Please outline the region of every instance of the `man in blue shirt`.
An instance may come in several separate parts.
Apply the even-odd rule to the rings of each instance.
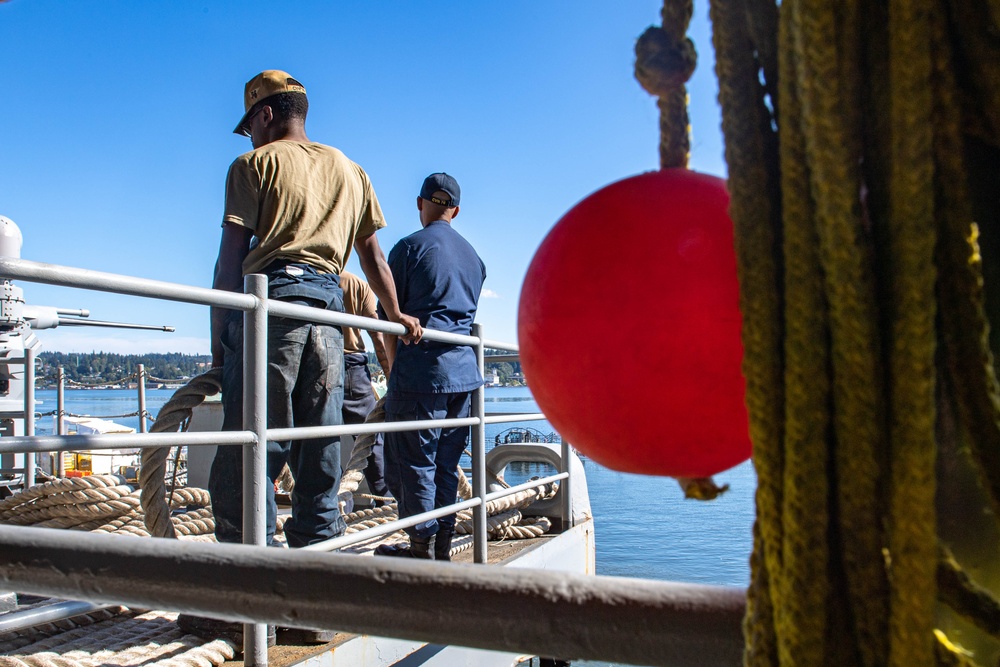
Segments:
[[[486,273],[485,266],[473,248],[450,224],[459,213],[460,189],[455,179],[446,173],[436,173],[425,178],[417,203],[422,229],[398,241],[388,257],[401,310],[419,319],[423,327],[469,336]],[[385,402],[386,422],[467,417],[470,412],[471,392],[484,384],[473,348],[426,341],[411,345],[398,345],[390,339],[387,343],[392,368]],[[469,427],[425,429],[413,432],[385,434],[386,481],[393,496],[397,499],[400,519],[456,503],[458,482],[457,465],[469,438]],[[380,546],[376,554],[449,560],[455,521],[455,514],[425,522],[406,530],[411,541],[408,548]]]

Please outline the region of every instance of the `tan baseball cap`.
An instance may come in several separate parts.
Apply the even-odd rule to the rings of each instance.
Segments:
[[[260,73],[245,84],[244,99],[245,113],[234,130],[236,134],[246,134],[245,127],[250,111],[256,103],[277,94],[291,92],[306,94],[304,86],[286,72],[278,70],[267,70]]]

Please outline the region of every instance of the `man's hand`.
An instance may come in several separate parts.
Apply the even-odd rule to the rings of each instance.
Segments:
[[[422,327],[418,318],[400,313],[398,318],[391,320],[397,323],[401,324],[407,328],[408,333],[400,338],[404,344],[408,345],[412,343],[417,343],[421,340],[423,333]]]

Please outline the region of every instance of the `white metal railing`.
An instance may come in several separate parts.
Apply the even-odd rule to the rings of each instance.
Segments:
[[[0,453],[119,448],[235,444],[244,446],[244,544],[265,547],[265,445],[268,439],[309,438],[423,428],[428,422],[276,429],[266,428],[266,335],[268,314],[400,335],[406,333],[403,325],[269,300],[265,276],[247,275],[243,294],[0,257],[0,277],[240,310],[244,312],[244,430],[234,432],[75,436],[25,436],[0,439]],[[201,558],[201,546],[185,544],[183,550],[155,545],[123,544],[143,541],[122,540],[101,536],[84,537],[100,559],[120,559],[124,570],[134,558],[150,563],[170,552],[174,565],[189,561],[194,571],[180,573],[179,590],[187,590],[199,582],[211,589],[183,602],[159,585],[153,594],[116,580],[115,569],[86,570],[86,576],[69,575],[78,569],[72,560],[36,576],[17,556],[44,542],[51,558],[57,558],[63,540],[46,529],[0,527],[0,579],[14,585],[32,585],[36,592],[101,602],[111,599],[148,605],[169,604],[176,610],[218,614],[246,621],[245,658],[248,665],[267,665],[265,622],[280,613],[282,618],[315,619],[295,606],[294,594],[267,610],[251,606],[221,607],[215,589],[238,596],[239,585],[227,587],[227,568],[270,567],[288,558],[278,550],[227,551],[226,559]],[[650,664],[684,664],[673,660],[680,655],[707,657],[724,648],[726,656],[737,655],[742,594],[717,593],[716,587],[681,587],[644,581],[642,596],[627,587],[605,597],[609,584],[572,580],[573,591],[566,588],[568,574],[545,573],[553,586],[542,590],[527,570],[504,573],[505,586],[524,578],[523,602],[563,599],[568,609],[582,604],[588,615],[596,609],[594,598],[575,594],[588,588],[611,609],[621,613],[623,603],[633,603],[628,613],[644,619],[670,617],[676,624],[676,611],[688,609],[678,637],[658,627],[633,636],[627,649],[612,632],[605,641],[591,641],[604,630],[595,626],[582,627],[573,657],[620,660]],[[472,499],[369,531],[361,540],[471,507],[474,515],[474,561],[486,563],[486,502],[559,479],[563,528],[572,524],[569,444],[563,441],[559,474],[493,493],[486,493],[485,424],[545,419],[543,414],[485,416],[483,387],[474,392],[470,418],[438,421],[434,423],[472,426]],[[437,594],[445,578],[458,581],[469,590],[496,586],[495,577],[466,573],[461,566],[379,559],[378,571],[405,573],[423,594]],[[484,645],[476,637],[457,642],[449,632],[442,635],[417,622],[417,634],[395,614],[385,614],[358,630],[384,636],[412,637],[424,641],[441,640],[484,648],[556,654],[513,638],[515,633],[504,633]],[[736,641],[727,643],[712,635],[690,652],[663,648],[680,637],[691,641],[690,625],[699,618],[697,609],[720,622]],[[482,372],[485,347],[516,353],[518,346],[484,339],[480,325],[474,325],[472,337],[425,329],[424,340],[473,346]],[[335,550],[353,542],[357,534],[294,551],[293,560],[314,551]],[[317,554],[325,558],[348,558],[330,562],[350,573],[372,568],[357,557]],[[465,603],[460,610],[466,619],[488,620],[483,609]],[[341,618],[335,627],[359,627],[354,621]],[[301,590],[306,603],[322,591]],[[80,558],[78,533],[76,551],[67,550],[67,558]],[[161,562],[146,572],[158,573],[168,562]],[[92,575],[97,579],[90,587],[81,583]],[[355,605],[352,612],[364,616],[364,609]],[[233,549],[224,545],[205,545],[215,549]]]
[[[486,502],[518,492],[508,489],[487,496],[485,478],[485,414],[482,388],[474,392],[471,417],[462,419],[414,421],[376,424],[283,428],[267,428],[266,377],[267,364],[266,329],[269,315],[402,335],[406,329],[398,324],[267,299],[267,279],[260,275],[246,276],[244,295],[78,269],[39,264],[23,260],[8,260],[0,275],[70,287],[76,287],[244,310],[245,316],[244,339],[244,431],[224,433],[149,434],[101,436],[34,436],[33,419],[26,419],[26,436],[6,438],[0,444],[0,452],[34,453],[60,450],[235,444],[244,445],[244,543],[264,547],[266,536],[266,501],[263,491],[266,480],[266,447],[260,445],[270,440],[309,439],[332,436],[405,431],[431,427],[472,426],[473,499],[397,521],[375,530],[383,535],[464,509],[473,508],[474,561],[480,563],[487,562]],[[426,329],[425,340],[475,347],[481,374],[484,370],[484,341],[478,324],[474,335],[468,336]],[[266,634],[261,627],[247,633],[247,662],[266,662]],[[363,531],[310,546],[314,550],[333,550],[373,538],[376,532]],[[33,415],[34,355],[26,359],[25,414]],[[529,484],[528,489],[569,477],[567,460],[560,474]],[[496,342],[498,349],[516,352],[517,346]],[[545,418],[542,414],[518,417],[517,422]],[[27,464],[26,481],[35,480],[32,464]],[[562,516],[563,525],[571,525],[571,514]]]

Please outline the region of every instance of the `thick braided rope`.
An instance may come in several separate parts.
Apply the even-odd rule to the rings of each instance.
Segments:
[[[549,484],[538,487],[524,490],[511,495],[496,499],[487,503],[486,510],[488,515],[492,516],[515,509],[521,509],[525,508],[540,498],[550,497],[553,493]],[[459,520],[471,519],[473,515],[473,510],[467,509],[456,513]]]
[[[459,479],[459,483],[457,492],[460,499],[465,500],[470,499],[473,494],[473,489],[468,479],[463,470],[460,469],[458,477]]]
[[[726,155],[729,168],[730,215],[732,219],[739,276],[746,393],[758,486],[756,494],[757,521],[755,543],[759,556],[753,559],[744,630],[747,640],[746,665],[776,665],[777,658],[771,590],[781,573],[781,521],[783,458],[783,388],[781,288],[778,241],[781,229],[776,162],[776,140],[770,129],[771,118],[765,109],[742,4],[728,0],[711,0],[710,7]]]
[[[529,539],[541,536],[551,529],[551,521],[545,517],[524,517],[519,510],[515,509],[490,517],[487,522],[487,528],[490,540]],[[472,519],[456,522],[455,533],[461,535],[471,535],[474,529]]]
[[[211,506],[211,499],[207,490],[194,487],[184,487],[173,491],[169,504],[171,508],[186,507],[196,505],[203,508]]]
[[[22,505],[27,505],[40,498],[47,497],[51,495],[88,489],[111,487],[119,485],[119,479],[113,476],[101,475],[94,475],[85,477],[58,479],[30,487],[16,493],[0,502],[0,520],[7,513]]]
[[[453,538],[449,555],[451,557],[470,549],[474,546],[474,537],[471,535],[462,535],[464,536],[455,535]]]
[[[184,634],[175,624],[175,615],[152,612],[136,618],[99,623],[83,632],[73,631],[39,641],[20,649],[17,655],[0,657],[0,667],[72,667],[125,666],[138,664],[161,667],[207,667],[220,664],[235,657],[234,647],[223,639],[206,643],[201,639]]]
[[[662,12],[662,27],[649,27],[637,41],[635,49],[636,55],[635,76],[646,91],[659,97],[658,106],[660,113],[660,168],[687,168],[690,151],[690,132],[685,84],[690,78],[696,66],[697,56],[693,42],[685,36],[693,10],[693,0],[664,0]]]
[[[382,518],[388,516],[394,516],[397,511],[395,502],[383,506],[368,508],[350,513],[344,516],[344,520],[348,525],[356,522]]]
[[[61,493],[39,498],[31,505],[32,509],[37,509],[62,505],[91,504],[121,498],[132,494],[132,489],[125,484],[112,487],[90,488],[69,492]]]
[[[30,525],[43,522],[49,519],[63,517],[72,519],[93,520],[100,518],[112,518],[132,511],[139,507],[139,499],[137,494],[122,497],[116,496],[101,501],[85,504],[44,506],[38,509],[26,509],[8,518],[5,522],[14,525]]]
[[[0,655],[9,654],[53,635],[65,633],[117,617],[124,613],[131,613],[121,607],[112,608],[99,610],[67,619],[63,619],[49,623],[39,624],[23,630],[4,633],[0,642]],[[25,610],[42,606],[46,603],[35,605],[24,605],[18,608]]]
[[[149,531],[152,535],[160,537],[175,537],[173,525],[170,519],[170,508],[168,504],[165,477],[166,463],[170,453],[170,447],[143,449],[139,477],[144,518]],[[201,404],[207,396],[213,395],[221,391],[222,369],[214,368],[209,371],[192,379],[174,393],[159,411],[155,422],[150,430],[158,433],[175,432],[190,419],[193,408]]]
[[[514,509],[487,517],[487,531],[491,537],[503,533],[506,528],[517,524],[522,518],[521,511]],[[473,520],[471,519],[460,520],[455,523],[455,534],[472,534],[474,530]]]
[[[861,179],[857,149],[860,129],[850,108],[856,102],[848,81],[856,77],[853,71],[844,71],[845,57],[836,36],[840,30],[857,31],[856,26],[843,26],[839,8],[819,0],[804,0],[794,6],[795,40],[792,46],[799,56],[796,83],[802,97],[803,125],[810,170],[811,184],[829,312],[833,377],[833,406],[835,475],[825,475],[837,480],[840,533],[852,536],[840,544],[852,617],[858,635],[863,665],[884,665],[887,583],[882,562],[880,487],[884,482],[879,455],[885,449],[884,405],[880,371],[880,336],[872,246],[864,228],[858,190]],[[786,476],[785,492],[790,494],[794,482]],[[783,592],[783,598],[794,594],[791,586]],[[786,322],[803,313],[787,313]],[[786,388],[786,401],[792,401],[790,388]]]
[[[541,536],[551,530],[551,521],[546,517],[523,517],[519,523],[509,526],[500,534],[499,539],[529,539]]]
[[[932,73],[930,16],[934,9],[932,0],[889,0],[892,148],[890,242],[894,265],[891,293],[894,306],[890,322],[893,344],[888,356],[891,385],[891,472],[888,544],[892,560],[891,567],[889,638],[889,666],[896,667],[931,664],[935,654],[933,630],[936,593],[935,436],[935,291],[934,248],[936,239],[933,155],[933,96],[929,81]]]
[[[775,605],[776,622],[781,631],[775,634],[782,663],[821,666],[826,652],[827,601],[832,591],[828,578],[815,575],[828,569],[829,559],[825,546],[829,530],[827,465],[830,428],[829,404],[831,388],[827,370],[829,362],[827,313],[814,212],[810,190],[810,173],[802,121],[802,105],[795,85],[798,55],[795,49],[783,49],[779,56],[779,79],[782,114],[780,157],[782,173],[783,253],[786,260],[784,283],[786,317],[784,378],[786,389],[784,450],[785,476],[783,480],[782,531],[783,576]],[[788,0],[781,16],[781,35],[786,40],[792,33],[793,2],[802,5],[796,0]]]
[[[41,527],[148,536],[138,493],[125,486],[100,486],[113,477],[97,481],[98,485],[86,484],[90,477],[73,479],[82,488],[78,491],[66,490],[49,497],[35,495],[33,502],[17,504],[0,523]],[[203,506],[193,510],[177,514],[170,519],[176,526],[178,534],[189,537],[208,535],[214,533],[214,519],[208,506],[210,502],[207,490],[186,488],[176,491],[172,497],[172,505],[180,507]],[[92,501],[84,503],[83,498]]]
[[[348,525],[345,533],[348,534],[358,532],[394,521],[398,519],[398,507],[395,502],[380,507],[368,509],[346,515],[345,520]]]

